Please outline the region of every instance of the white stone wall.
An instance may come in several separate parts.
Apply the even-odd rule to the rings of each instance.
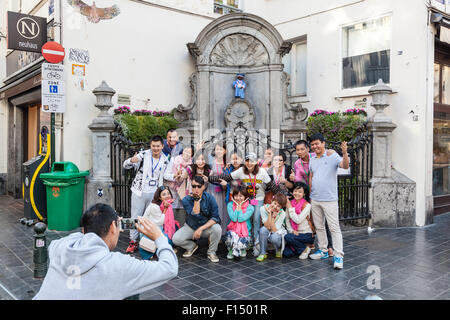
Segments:
[[[394,167],[417,183],[417,225],[425,224],[425,211],[432,196],[432,153],[433,103],[432,99],[433,85],[433,58],[434,46],[431,26],[427,26],[428,14],[425,1],[390,0],[336,1],[326,1],[326,5],[319,2],[293,1],[274,0],[265,1],[246,0],[246,11],[260,15],[275,25],[284,39],[292,39],[303,35],[307,35],[307,96],[302,99],[303,103],[311,112],[319,107],[335,111],[354,106],[355,101],[367,97],[368,112],[372,114],[374,110],[370,105],[370,96],[366,95],[368,87],[355,89],[341,89],[342,49],[342,27],[351,24],[386,15],[392,15],[391,26],[390,85],[395,93],[390,98],[391,105],[386,111],[398,127],[393,133],[392,162]],[[411,109],[418,117],[418,121],[414,121],[409,113]]]
[[[165,110],[169,111],[180,103],[186,105],[190,98],[189,77],[194,70],[194,64],[185,43],[194,42],[200,31],[218,15],[213,14],[213,1],[146,0],[142,1],[118,0],[113,1],[96,0],[97,7],[118,6],[121,12],[116,18],[95,23],[90,22],[62,0],[63,35],[61,42],[66,49],[66,111],[62,118],[63,131],[57,131],[56,160],[74,161],[82,171],[92,168],[91,149],[91,134],[87,127],[99,112],[94,106],[95,100],[92,90],[104,80],[118,92],[112,100],[116,104],[118,94],[131,95],[131,107]],[[245,12],[256,14],[272,23],[286,40],[307,35],[307,95],[298,99],[312,112],[315,108],[343,110],[354,105],[355,101],[367,97],[368,113],[373,114],[366,88],[341,90],[342,32],[343,26],[389,14],[392,18],[391,55],[391,78],[390,85],[395,93],[390,98],[391,106],[386,110],[398,127],[393,133],[393,167],[417,183],[417,225],[424,225],[425,211],[432,192],[433,64],[433,39],[431,26],[427,26],[426,0],[330,0],[326,1],[256,0],[243,0],[241,7]],[[72,64],[77,63],[68,59],[69,48],[88,50],[90,59],[84,79],[84,89],[80,89],[80,78],[71,74]],[[0,138],[0,173],[6,166],[6,142]],[[0,134],[6,130],[6,119],[5,106],[0,103]],[[5,17],[7,9],[15,5],[17,1],[0,1],[0,17]],[[22,2],[24,10],[31,10],[40,1],[26,0]],[[0,62],[3,67],[6,41],[0,40]],[[47,8],[44,2],[38,13],[46,17]],[[409,113],[412,109],[419,120],[414,122]],[[5,30],[4,19],[0,19],[0,30]],[[4,68],[0,68],[0,77],[4,79]],[[164,8],[172,6],[175,10]]]
[[[67,106],[63,122],[63,160],[75,162],[82,171],[92,167],[91,150],[91,133],[87,127],[100,111],[94,107],[95,99],[92,90],[104,80],[117,92],[113,99],[113,103],[117,103],[118,94],[131,95],[131,109],[143,108],[168,111],[180,104],[187,104],[190,98],[189,77],[194,71],[194,65],[186,46],[187,42],[194,42],[199,32],[214,19],[192,13],[176,11],[126,0],[118,0],[114,2],[120,8],[120,14],[110,20],[103,20],[97,23],[92,23],[63,1],[63,34],[62,43],[67,53],[64,62],[66,69],[66,82]],[[84,91],[78,84],[79,78],[71,74],[71,66],[78,63],[68,59],[69,48],[88,50],[90,61],[85,66],[86,73]],[[99,7],[111,5],[111,1],[99,1],[95,4]]]

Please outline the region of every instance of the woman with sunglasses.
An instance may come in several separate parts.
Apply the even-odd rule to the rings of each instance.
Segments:
[[[180,227],[179,221],[175,220],[172,206],[173,200],[172,194],[169,188],[165,186],[159,186],[155,193],[151,204],[146,209],[143,216],[156,224],[162,231],[164,235],[168,238],[169,244],[173,245],[172,239],[174,234]],[[139,249],[142,259],[147,260],[151,259],[155,252],[147,251],[143,247],[151,249],[153,245],[150,239],[146,238],[143,234],[139,234],[141,240]]]
[[[182,199],[182,203],[186,213],[186,223],[177,231],[173,237],[174,244],[186,250],[183,254],[183,258],[189,258],[199,248],[196,242],[199,238],[204,237],[209,239],[209,245],[207,255],[210,260],[215,263],[219,261],[216,253],[222,232],[220,225],[221,221],[218,212],[218,206],[213,196],[205,191],[206,184],[203,178],[199,176],[194,176],[192,183],[192,193]]]

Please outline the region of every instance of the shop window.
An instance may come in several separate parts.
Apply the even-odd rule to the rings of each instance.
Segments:
[[[450,125],[449,127],[450,119],[450,112],[440,112],[436,109],[434,113],[433,133],[433,196],[447,195],[450,194],[450,173],[449,169],[450,165]]]
[[[450,66],[444,65],[442,67],[442,104],[445,104],[450,105]]]
[[[288,96],[305,96],[307,93],[307,45],[306,41],[301,41],[303,42],[294,43],[289,54],[286,54],[283,58],[282,62],[284,65],[284,71],[290,74],[291,79],[290,84],[288,88]]]
[[[362,87],[375,85],[380,78],[386,83],[390,83],[390,51],[391,17],[387,16],[381,18],[359,23],[349,26],[343,28],[342,46],[343,50],[342,55],[343,81],[342,86],[344,89]]]
[[[440,65],[435,63],[434,66],[434,102],[436,103],[440,103]]]
[[[433,131],[433,195],[437,196],[450,195],[450,106],[450,65],[442,63],[435,63],[434,68],[434,108]]]
[[[226,14],[236,12],[242,12],[241,8],[240,7],[242,0],[241,1],[237,0],[215,0],[214,3],[214,13],[221,14]]]

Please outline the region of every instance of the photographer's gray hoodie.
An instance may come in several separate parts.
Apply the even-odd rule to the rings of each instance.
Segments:
[[[141,293],[160,285],[175,277],[178,272],[178,260],[166,237],[162,236],[156,240],[158,261],[148,261],[140,260],[118,252],[111,252],[105,242],[94,233],[83,234],[79,232],[57,240],[53,240],[48,248],[50,263],[48,271],[39,292],[33,299],[40,300],[78,300],[123,299],[130,296]]]

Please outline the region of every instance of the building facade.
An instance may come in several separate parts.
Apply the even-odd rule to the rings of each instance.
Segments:
[[[366,108],[370,116],[374,111],[368,91],[380,78],[392,88],[387,113],[397,126],[392,135],[392,166],[416,183],[416,225],[421,226],[432,222],[433,213],[448,212],[449,178],[448,170],[449,140],[447,131],[450,102],[447,84],[450,80],[449,46],[450,4],[442,0],[332,0],[324,2],[273,0],[262,1],[254,0],[185,0],[125,0],[85,2],[87,6],[80,6],[78,1],[52,0],[9,0],[0,2],[0,168],[0,177],[3,181],[3,192],[21,197],[21,164],[37,154],[38,135],[43,125],[49,126],[49,115],[40,109],[40,66],[44,59],[38,54],[8,50],[6,44],[6,12],[14,11],[48,18],[48,40],[60,42],[66,50],[65,65],[66,111],[55,116],[55,160],[74,161],[82,171],[92,169],[92,151],[91,133],[88,126],[98,114],[92,90],[104,80],[117,91],[112,101],[118,105],[129,105],[132,109],[171,110],[180,104],[187,105],[190,99],[189,77],[196,71],[196,64],[186,45],[195,41],[201,31],[216,19],[231,12],[241,12],[261,17],[276,30],[284,41],[292,43],[290,51],[282,56],[283,69],[290,75],[288,97],[290,104],[299,104],[310,112],[319,108],[338,112],[355,106]]]

